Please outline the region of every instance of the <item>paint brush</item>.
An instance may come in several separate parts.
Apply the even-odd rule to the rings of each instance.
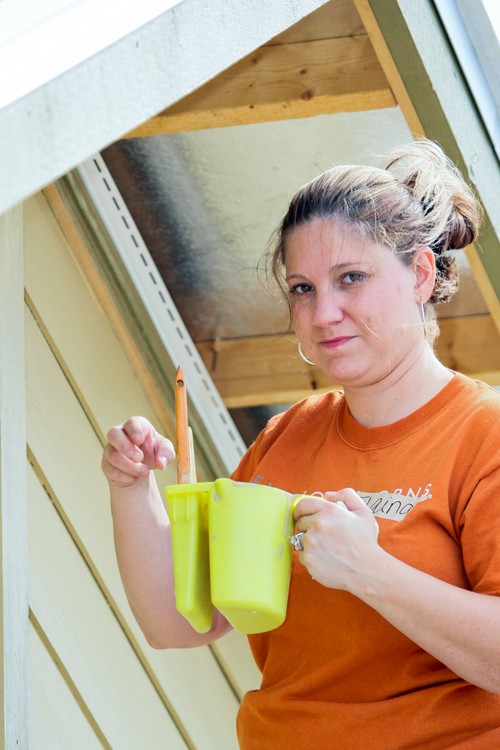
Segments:
[[[175,402],[176,420],[177,480],[179,484],[192,483],[196,481],[193,443],[192,432],[188,424],[187,391],[184,375],[181,367],[179,366],[176,373],[175,390]]]

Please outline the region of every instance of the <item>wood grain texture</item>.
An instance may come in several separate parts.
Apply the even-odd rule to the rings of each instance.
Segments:
[[[207,83],[199,89],[129,133],[127,137],[133,137],[228,126],[341,112],[357,111],[395,106],[395,100],[367,35],[358,35],[354,37],[323,39],[272,46],[263,46]]]

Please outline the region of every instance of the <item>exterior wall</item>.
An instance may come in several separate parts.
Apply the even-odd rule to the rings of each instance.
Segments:
[[[234,727],[239,698],[245,690],[257,684],[245,639],[232,633],[215,647],[158,652],[149,647],[132,617],[120,581],[115,560],[106,482],[99,469],[105,431],[131,414],[140,413],[157,422],[154,405],[148,402],[135,374],[44,199],[39,194],[25,203],[25,268],[29,534],[30,672],[30,747],[34,750],[112,748],[116,750],[198,748],[230,750],[237,747]],[[172,468],[158,477],[159,486],[176,481]]]
[[[28,698],[28,586],[26,442],[24,304],[24,273],[22,231],[22,205],[0,217],[0,536],[0,662],[0,748],[24,748],[28,746],[27,720]]]

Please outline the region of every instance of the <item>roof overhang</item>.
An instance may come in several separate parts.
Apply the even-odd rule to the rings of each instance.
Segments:
[[[0,162],[2,166],[0,189],[0,214],[70,170],[155,114],[188,94],[262,44],[323,4],[325,0],[296,0],[292,3],[270,3],[266,0],[239,0],[236,6],[228,0],[185,0],[172,6],[171,0],[144,0],[155,17],[69,69],[64,63],[64,56],[73,54],[68,40],[54,33],[54,26],[61,23],[61,14],[73,15],[82,4],[61,2],[59,11],[37,20],[37,49],[54,49],[54,39],[58,39],[59,74],[17,99],[14,89],[0,91],[0,101],[11,101],[0,110]],[[15,64],[15,48],[30,29],[19,29],[11,22],[12,2],[1,2],[0,7],[0,28],[4,28],[4,39],[0,44],[11,64]],[[120,5],[117,14],[137,13],[131,2]],[[100,23],[94,11],[85,21],[96,29]],[[66,26],[81,34],[82,21],[74,20]],[[84,5],[91,14],[92,1],[86,0]],[[20,92],[24,94],[26,85],[19,79]],[[13,31],[10,39],[5,32],[9,27]],[[120,28],[127,29],[122,20]]]

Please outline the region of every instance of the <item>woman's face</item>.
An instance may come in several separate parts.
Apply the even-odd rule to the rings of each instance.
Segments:
[[[346,386],[360,386],[379,382],[402,366],[422,342],[423,334],[419,312],[418,271],[404,265],[388,247],[365,240],[342,223],[320,218],[316,218],[290,231],[286,238],[285,247],[287,284],[289,289],[293,324],[304,353],[334,380]]]

